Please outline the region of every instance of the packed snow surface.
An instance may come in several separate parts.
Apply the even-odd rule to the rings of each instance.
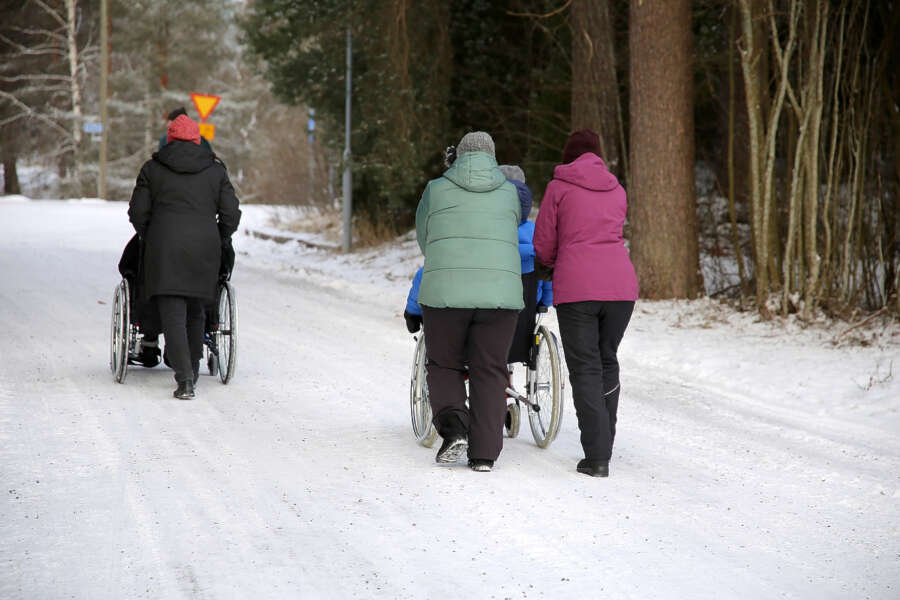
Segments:
[[[435,465],[433,451],[414,444],[409,420],[408,387],[414,342],[401,319],[409,279],[421,260],[413,239],[351,255],[252,235],[273,227],[270,207],[248,206],[235,245],[239,257],[233,279],[239,305],[239,354],[235,379],[226,386],[204,375],[195,401],[174,400],[172,370],[131,367],[124,386],[113,382],[108,368],[110,307],[119,254],[132,233],[123,202],[33,201],[19,197],[0,201],[0,599],[241,598],[864,598],[897,599],[900,594],[900,339],[896,324],[847,333],[785,320],[765,324],[710,301],[639,303],[620,350],[623,388],[616,446],[608,480],[575,473],[581,450],[570,396],[558,439],[546,451],[535,447],[526,423],[517,439],[508,439],[493,473]]]

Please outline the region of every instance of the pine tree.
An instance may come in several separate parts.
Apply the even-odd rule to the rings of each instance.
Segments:
[[[691,36],[690,0],[632,0],[630,15],[630,171],[629,188],[630,222],[632,226],[631,255],[639,278],[642,298],[696,297],[702,290],[699,262],[694,175],[694,129],[692,99]]]

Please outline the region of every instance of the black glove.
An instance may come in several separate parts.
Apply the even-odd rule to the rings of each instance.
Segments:
[[[407,311],[404,311],[404,317],[408,331],[412,334],[417,332],[420,330],[423,320],[421,315],[416,315],[411,313]]]
[[[220,266],[219,271],[219,281],[224,282],[229,280],[235,263],[235,253],[230,236],[226,238],[222,239],[221,248],[222,249]]]
[[[552,281],[553,277],[553,268],[549,268],[536,259],[534,262],[535,268],[535,272],[536,276],[539,280],[548,281]]]

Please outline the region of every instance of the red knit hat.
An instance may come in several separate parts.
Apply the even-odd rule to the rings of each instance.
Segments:
[[[167,143],[176,140],[181,140],[190,141],[199,145],[201,138],[198,125],[186,115],[182,114],[170,123],[167,130]]]
[[[584,129],[573,132],[568,138],[564,148],[562,157],[563,163],[569,163],[575,160],[585,153],[591,152],[599,157],[601,152],[599,135],[589,129]]]

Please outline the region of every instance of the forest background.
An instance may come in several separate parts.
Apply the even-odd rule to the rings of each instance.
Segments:
[[[223,97],[209,120],[217,127],[212,147],[226,163],[243,202],[302,205],[324,213],[340,210],[347,33],[352,33],[352,150],[354,226],[369,241],[401,234],[411,226],[418,197],[428,180],[441,174],[443,149],[472,129],[492,133],[500,163],[521,165],[538,203],[569,132],[588,126],[601,136],[604,159],[629,193],[629,218],[626,234],[645,298],[718,296],[765,316],[794,313],[808,321],[824,315],[853,319],[900,315],[900,53],[896,40],[900,14],[897,0],[263,0],[237,1],[109,0],[109,200],[127,201],[138,169],[156,148],[166,112],[183,105],[197,118],[188,96],[195,91]],[[0,7],[0,151],[4,193],[65,197],[98,195],[98,141],[83,125],[99,121],[100,8],[97,0],[1,0]]]

